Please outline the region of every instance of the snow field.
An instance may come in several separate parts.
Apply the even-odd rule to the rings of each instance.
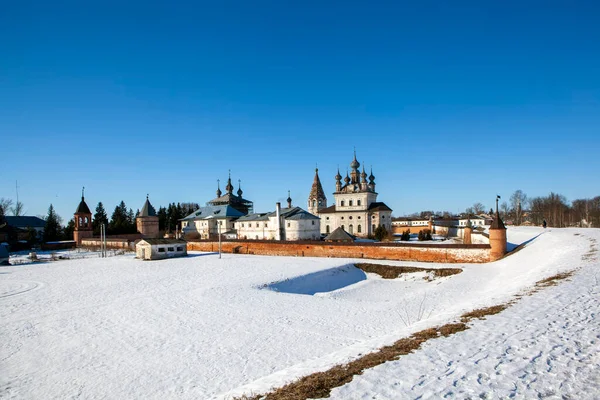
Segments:
[[[3,267],[0,271],[0,396],[8,398],[204,398],[231,398],[235,395],[264,392],[307,374],[342,363],[427,327],[451,321],[467,310],[502,303],[540,279],[582,265],[581,257],[589,248],[588,231],[599,237],[597,230],[543,230],[536,228],[510,228],[509,241],[519,243],[541,234],[518,253],[495,263],[462,265],[464,273],[428,282],[408,277],[385,281],[371,274],[361,277],[349,259],[270,257],[226,254],[219,260],[215,254],[196,253],[187,258],[150,262],[138,261],[129,255],[100,259],[69,260],[50,263]],[[419,262],[378,262],[386,264],[419,266]],[[427,267],[446,267],[450,265],[426,263]]]

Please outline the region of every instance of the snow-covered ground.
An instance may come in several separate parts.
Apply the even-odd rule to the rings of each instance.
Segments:
[[[0,398],[185,398],[192,399],[231,398],[237,395],[263,392],[297,378],[347,361],[427,327],[453,321],[467,310],[503,303],[545,277],[580,267],[573,280],[527,297],[503,313],[474,323],[471,329],[448,338],[431,341],[415,353],[375,368],[333,392],[335,398],[405,398],[455,396],[530,397],[555,393],[580,398],[597,398],[600,384],[591,370],[598,367],[598,311],[597,255],[585,256],[600,238],[600,230],[571,229],[509,228],[509,242],[515,245],[531,240],[524,249],[496,263],[459,265],[465,269],[461,274],[429,281],[415,275],[387,281],[353,268],[351,259],[272,257],[224,254],[221,260],[216,254],[194,253],[188,258],[149,262],[139,261],[128,255],[0,267]],[[385,264],[440,267],[456,265],[389,261]]]

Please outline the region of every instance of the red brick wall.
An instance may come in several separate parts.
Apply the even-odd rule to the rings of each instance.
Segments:
[[[329,257],[358,258],[380,259],[452,263],[471,262],[489,262],[490,245],[443,245],[380,243],[367,244],[363,243],[357,244],[346,244],[315,242],[292,242],[236,240],[236,241],[222,241],[222,252],[227,253],[254,254],[261,255],[284,256]],[[217,241],[194,241],[187,244],[188,251],[193,250],[211,252],[218,252],[219,246]]]

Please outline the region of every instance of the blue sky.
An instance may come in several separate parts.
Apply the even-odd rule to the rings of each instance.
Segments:
[[[317,163],[328,200],[332,201],[337,166],[345,174],[355,146],[359,162],[373,168],[380,200],[388,204],[397,216],[428,209],[458,212],[478,201],[491,208],[497,192],[506,199],[518,188],[532,197],[558,191],[570,200],[600,195],[600,43],[600,6],[596,1],[416,2],[231,1],[211,2],[22,2],[0,4],[0,133],[1,143],[0,196],[15,199],[15,180],[19,187],[19,197],[29,215],[46,214],[50,202],[66,221],[77,208],[82,185],[86,187],[86,199],[91,209],[101,200],[110,213],[121,199],[134,210],[142,206],[147,192],[155,206],[176,202],[206,202],[214,197],[218,178],[224,184],[229,169],[235,182],[241,178],[244,197],[254,201],[256,211],[269,211],[291,191],[295,205],[305,206]]]

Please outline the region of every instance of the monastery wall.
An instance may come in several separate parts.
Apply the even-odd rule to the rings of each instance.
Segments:
[[[268,241],[254,240],[222,241],[222,252],[227,253],[249,254],[277,256],[324,257],[351,258],[366,258],[371,259],[434,262],[449,263],[481,263],[490,261],[490,245],[486,244],[465,245],[459,244],[417,244],[395,243],[354,243],[300,242]],[[194,241],[187,244],[188,251],[192,250],[210,252],[217,252],[219,248],[219,241]]]

